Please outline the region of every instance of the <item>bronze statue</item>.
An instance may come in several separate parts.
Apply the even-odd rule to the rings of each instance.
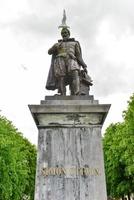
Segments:
[[[70,33],[69,28],[66,24],[66,15],[64,10],[63,16],[62,25],[58,27],[62,28],[61,33],[62,39],[57,41],[59,42],[55,44],[48,50],[48,54],[52,56],[52,60],[50,69],[47,81],[46,88],[49,90],[53,90],[58,89],[58,93],[61,95],[66,95],[66,87],[68,84],[71,92],[71,95],[85,95],[85,91],[81,88],[84,86],[82,83],[83,83],[83,78],[89,77],[87,79],[87,83],[84,85],[88,87],[89,89],[89,85],[92,85],[92,81],[90,77],[87,74],[87,66],[84,62],[82,58],[81,48],[79,42],[74,39],[75,38],[70,38]],[[82,66],[83,70],[81,72],[81,68]]]

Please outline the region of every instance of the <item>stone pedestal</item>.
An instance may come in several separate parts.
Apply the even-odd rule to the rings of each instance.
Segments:
[[[70,97],[60,97],[58,96],[52,97],[47,96],[45,101],[41,101],[41,105],[29,105],[32,115],[39,130],[38,145],[38,151],[37,168],[36,177],[35,196],[35,200],[107,200],[106,189],[102,146],[101,135],[101,129],[106,116],[110,107],[110,105],[99,104],[98,101],[94,100],[93,96],[83,97],[72,96]]]

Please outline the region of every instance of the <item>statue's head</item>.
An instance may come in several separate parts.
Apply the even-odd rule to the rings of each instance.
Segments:
[[[64,39],[68,39],[70,37],[70,33],[69,28],[68,30],[65,26],[63,29],[62,27],[61,34],[62,38]]]

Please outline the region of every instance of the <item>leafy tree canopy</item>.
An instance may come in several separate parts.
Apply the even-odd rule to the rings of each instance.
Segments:
[[[123,113],[124,121],[121,123],[111,124],[107,129],[105,133],[103,142],[104,152],[105,163],[106,175],[107,185],[108,195],[110,195],[113,197],[122,197],[125,195],[129,195],[134,192],[134,95],[133,95],[128,103],[128,107],[126,111],[124,112]]]
[[[0,199],[3,200],[21,200],[25,197],[29,197],[27,198],[31,200],[33,199],[34,189],[34,187],[36,159],[36,150],[35,146],[30,143],[27,139],[23,137],[21,133],[15,128],[11,122],[4,117],[0,116]]]

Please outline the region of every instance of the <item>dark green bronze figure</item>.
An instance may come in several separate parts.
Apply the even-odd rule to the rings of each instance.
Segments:
[[[47,81],[46,88],[49,90],[53,90],[58,89],[58,93],[61,95],[66,95],[66,86],[69,85],[71,95],[87,95],[87,91],[85,90],[83,82],[83,77],[85,80],[87,76],[89,77],[88,78],[87,82],[89,81],[89,83],[85,82],[85,85],[88,89],[90,84],[92,86],[91,79],[87,74],[87,66],[84,62],[82,58],[81,48],[79,42],[74,39],[75,38],[70,38],[70,32],[68,28],[69,28],[66,24],[66,18],[65,11],[64,11],[62,23],[62,25],[58,27],[62,28],[61,33],[62,39],[57,41],[59,42],[55,44],[48,50],[48,54],[52,55],[52,61]],[[81,67],[83,68],[82,73],[81,71]],[[89,89],[88,92],[89,94]]]

